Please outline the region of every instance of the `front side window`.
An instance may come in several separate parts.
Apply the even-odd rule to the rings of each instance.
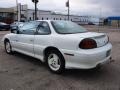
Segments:
[[[78,33],[82,33],[88,31],[86,29],[75,23],[70,21],[51,21],[53,27],[57,33],[64,34],[71,34]]]
[[[39,24],[38,22],[28,22],[30,23],[25,23],[19,30],[19,34],[23,34],[34,35]]]

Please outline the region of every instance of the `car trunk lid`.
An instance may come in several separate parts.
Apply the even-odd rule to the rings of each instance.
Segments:
[[[74,37],[79,39],[79,38],[83,39],[90,38],[96,41],[97,45],[97,47],[101,47],[107,44],[109,40],[108,36],[104,33],[90,32],[86,32],[84,33],[72,34],[66,35],[73,38]]]

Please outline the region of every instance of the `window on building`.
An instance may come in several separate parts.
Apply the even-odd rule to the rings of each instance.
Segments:
[[[81,21],[84,22],[84,19]]]
[[[85,23],[85,18],[84,21]]]
[[[21,14],[21,18],[25,18],[24,14]]]
[[[81,23],[81,18],[80,21]]]

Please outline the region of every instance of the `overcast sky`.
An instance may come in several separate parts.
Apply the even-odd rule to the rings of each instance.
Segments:
[[[83,15],[90,15],[105,16],[120,16],[120,0],[70,0],[70,9],[72,14]],[[65,13],[67,13],[67,8],[65,6],[65,2],[68,0],[39,0],[38,7],[39,9],[44,10],[49,10]],[[16,0],[0,0],[0,7],[11,7],[16,5]],[[34,4],[30,1],[32,0],[18,0],[18,2],[24,4],[28,4],[28,6],[30,9],[34,8]]]

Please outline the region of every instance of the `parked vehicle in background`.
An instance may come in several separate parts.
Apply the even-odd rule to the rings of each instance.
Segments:
[[[88,25],[96,25],[92,22],[89,22]]]
[[[56,73],[60,73],[64,71],[64,69],[91,69],[110,61],[111,56],[111,52],[112,46],[107,35],[103,33],[89,32],[84,28],[70,21],[63,21],[55,20],[57,21],[51,20],[37,20],[39,21],[35,21],[24,23],[24,25],[23,26],[16,30],[12,33],[5,35],[3,39],[2,40],[5,46],[5,51],[9,54],[10,54],[14,51],[15,51],[34,57],[46,63],[48,67],[51,71]]]
[[[15,22],[10,25],[11,29],[11,30],[15,30],[20,26],[22,26],[23,22]]]
[[[2,22],[0,22],[0,31],[5,30],[10,30],[10,25]]]

